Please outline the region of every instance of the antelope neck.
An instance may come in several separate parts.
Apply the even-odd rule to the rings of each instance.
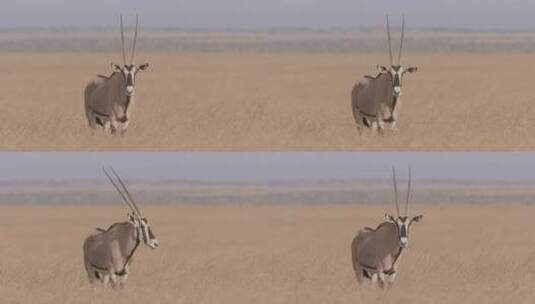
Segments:
[[[126,274],[126,267],[130,261],[132,259],[133,255],[139,246],[139,245],[141,241],[140,236],[140,231],[138,230],[142,229],[140,225],[139,227],[135,227],[136,239],[136,243],[134,247],[127,257],[121,271],[115,273],[118,275],[122,275]]]

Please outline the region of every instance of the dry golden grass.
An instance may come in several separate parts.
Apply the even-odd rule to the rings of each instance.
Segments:
[[[0,292],[5,303],[170,303],[532,303],[535,296],[535,236],[531,230],[535,208],[520,205],[500,206],[440,206],[414,205],[411,209],[425,214],[424,221],[412,227],[410,246],[402,258],[400,273],[394,286],[386,291],[356,284],[350,261],[350,243],[357,230],[366,225],[375,225],[381,221],[385,206],[284,206],[202,207],[145,205],[145,210],[162,245],[154,252],[143,246],[136,255],[126,289],[118,291],[90,288],[83,268],[81,247],[84,237],[96,226],[104,226],[126,217],[123,206],[16,206],[2,205],[0,209],[0,222],[3,240],[0,249]]]
[[[137,55],[138,62],[151,62],[150,71],[139,75],[133,121],[125,138],[90,136],[83,110],[83,92],[85,85],[95,74],[107,72],[109,63],[120,58],[119,54],[65,53],[61,54],[0,53],[2,93],[0,97],[2,116],[0,123],[0,148],[6,150],[236,150],[362,150],[366,149],[405,150],[514,150],[535,148],[535,125],[530,121],[535,115],[535,95],[530,75],[535,65],[531,54],[467,54],[457,53],[431,54],[406,52],[404,62],[420,66],[418,73],[406,77],[398,134],[382,137],[357,134],[350,107],[350,94],[353,84],[366,74],[375,73],[375,64],[385,62],[386,54],[331,54],[157,53],[141,53]]]

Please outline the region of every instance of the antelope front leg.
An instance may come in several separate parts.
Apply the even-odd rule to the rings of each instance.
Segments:
[[[117,130],[121,129],[120,128],[120,124],[116,121],[118,120],[113,119],[112,121],[111,119],[111,133],[112,135],[116,135],[117,134]]]
[[[124,287],[124,286],[126,283],[128,277],[128,273],[129,265],[125,265],[125,267],[121,273],[122,274],[118,275],[118,283],[120,288]]]
[[[128,276],[128,274],[126,273],[120,276],[118,276],[118,286],[119,288],[123,288],[125,286]]]
[[[373,273],[372,275],[371,273],[371,279],[370,277],[371,283],[372,285],[376,285],[378,281],[378,275],[377,273]]]
[[[397,131],[397,120],[394,120],[390,123],[389,128],[392,131]]]
[[[387,287],[388,287],[392,286],[394,282],[397,275],[395,272],[391,274],[386,276]]]
[[[120,129],[120,135],[124,135],[126,132],[129,125],[129,121],[127,119],[125,122],[121,124]]]
[[[377,129],[377,133],[381,135],[384,135],[385,133],[385,124],[383,120],[379,119],[377,121],[378,128]]]
[[[397,270],[398,268],[396,263],[394,263],[393,267],[392,265],[392,269],[390,273],[391,274],[386,275],[386,279],[389,287],[390,286],[394,283],[394,282],[396,278],[397,274]]]
[[[112,126],[111,127],[111,123],[109,120],[103,123],[103,129],[105,134],[112,134],[111,128]]]
[[[378,273],[378,283],[379,287],[384,288],[385,286],[385,275],[383,271],[382,271]]]
[[[370,127],[371,132],[374,133],[378,132],[379,126],[378,121],[375,120],[371,122]]]
[[[107,286],[108,285],[110,280],[110,276],[107,274],[102,274],[102,276],[101,281],[104,286]]]
[[[117,288],[118,284],[118,282],[117,275],[114,273],[110,273],[110,275],[109,276],[112,288]]]

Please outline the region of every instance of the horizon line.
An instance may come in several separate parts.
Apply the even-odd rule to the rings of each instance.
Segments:
[[[384,26],[320,26],[316,27],[312,26],[277,26],[255,27],[213,27],[191,26],[145,26],[142,31],[165,32],[226,32],[233,33],[262,32],[334,32],[338,31],[343,32],[361,32],[384,31]],[[0,33],[11,32],[65,32],[83,32],[116,31],[117,26],[84,26],[64,25],[62,26],[0,26]],[[420,32],[468,33],[531,33],[535,32],[535,27],[530,27],[518,28],[514,27],[508,28],[487,28],[465,27],[411,27],[411,31]]]

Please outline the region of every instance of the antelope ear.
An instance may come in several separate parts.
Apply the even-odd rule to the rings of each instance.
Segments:
[[[393,216],[392,216],[386,213],[385,214],[385,219],[388,221],[394,222],[395,224],[396,220]]]
[[[111,62],[111,66],[113,70],[117,71],[121,71],[121,67],[119,65],[112,63]]]
[[[418,69],[418,67],[408,67],[405,71],[409,73],[413,73],[417,71]]]
[[[423,217],[423,215],[417,215],[419,216],[414,216],[411,220],[411,222],[419,222]]]
[[[384,66],[376,65],[378,66],[376,66],[380,73],[383,74],[388,72],[388,69]]]
[[[142,70],[142,71],[146,70],[149,66],[149,65],[150,64],[147,63],[143,64],[138,67],[138,70]]]

